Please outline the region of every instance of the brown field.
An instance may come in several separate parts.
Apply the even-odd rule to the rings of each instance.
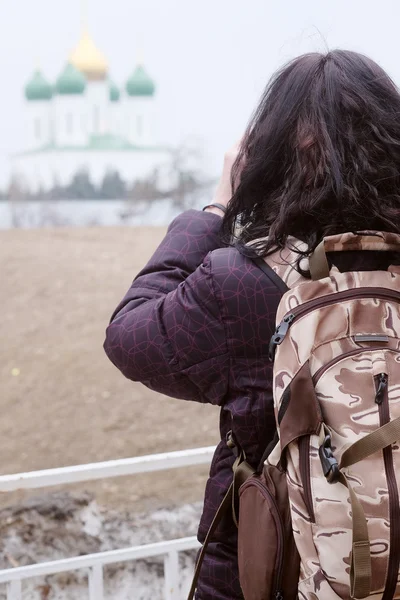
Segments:
[[[165,230],[161,228],[126,228],[14,230],[0,232],[1,253],[0,260],[1,285],[0,360],[0,472],[10,473],[92,462],[215,444],[218,439],[218,412],[212,407],[171,399],[152,392],[141,385],[127,381],[106,358],[102,348],[105,328],[111,313],[129,286],[134,276],[143,265],[162,238]],[[93,493],[102,505],[144,510],[202,499],[208,468],[197,467],[160,473],[114,479],[78,486]],[[22,492],[0,498],[0,505],[9,504],[26,496]]]

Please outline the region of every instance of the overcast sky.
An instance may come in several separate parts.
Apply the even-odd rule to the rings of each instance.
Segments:
[[[160,115],[160,135],[162,140],[176,143],[188,136],[195,136],[203,140],[212,170],[216,170],[222,159],[223,152],[240,134],[266,82],[275,69],[292,57],[305,52],[340,47],[364,52],[379,62],[400,84],[400,0],[216,0],[87,0],[89,29],[96,43],[108,58],[112,77],[121,86],[133,70],[139,49],[144,59],[144,63],[157,85],[157,99]],[[1,75],[0,112],[0,167],[4,169],[6,155],[25,147],[22,120],[24,108],[23,87],[38,63],[47,77],[54,80],[63,67],[71,50],[79,39],[82,0],[0,0],[0,71]]]

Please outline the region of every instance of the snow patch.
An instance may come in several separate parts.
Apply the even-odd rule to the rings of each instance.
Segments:
[[[201,503],[168,509],[162,509],[150,514],[137,514],[127,511],[107,510],[101,507],[87,494],[78,495],[61,492],[32,498],[21,504],[0,510],[0,522],[2,529],[0,544],[0,568],[7,568],[138,545],[195,535],[202,510]],[[106,566],[104,572],[105,600],[164,600],[163,557],[149,559]],[[23,583],[23,600],[86,600],[88,596],[87,585],[87,574],[84,570],[29,580]],[[181,596],[183,600],[187,593],[193,573],[196,550],[180,554]],[[1,586],[0,599],[6,600],[5,587]]]

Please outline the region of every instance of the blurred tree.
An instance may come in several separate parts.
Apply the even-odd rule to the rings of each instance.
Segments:
[[[136,180],[128,191],[126,205],[120,214],[123,219],[128,219],[135,215],[143,214],[148,210],[149,202],[164,199],[172,204],[173,208],[181,211],[198,207],[203,199],[205,204],[210,195],[210,188],[216,182],[206,176],[203,164],[203,153],[198,142],[192,140],[184,143],[170,152],[169,161],[161,165],[151,173],[148,177]]]
[[[74,175],[71,182],[67,187],[67,197],[71,199],[94,199],[98,198],[98,191],[92,182],[89,174],[87,170],[81,170]]]
[[[35,200],[41,201],[44,200],[48,200],[48,190],[47,192],[41,184],[34,194],[31,194],[31,198]]]
[[[22,176],[18,175],[13,175],[9,183],[8,189],[6,193],[7,198],[11,201],[21,201],[25,200],[29,198],[30,194],[25,181]]]
[[[25,201],[29,199],[30,195],[26,182],[21,175],[13,175],[10,181],[6,194],[6,196],[10,204],[11,219],[12,227],[16,228],[24,226],[27,216],[26,204],[24,207]]]
[[[99,190],[99,196],[104,199],[125,199],[127,195],[127,190],[126,183],[121,177],[119,173],[115,170],[109,171],[105,174]]]
[[[203,163],[203,152],[198,143],[194,141],[188,141],[183,144],[172,151],[168,171],[170,184],[166,194],[172,201],[175,207],[181,210],[196,207],[202,198],[208,196],[209,188],[214,184],[214,180],[206,177]]]
[[[52,200],[59,200],[66,199],[67,195],[67,188],[64,186],[62,186],[57,176],[55,176],[54,175],[52,188],[48,191],[48,198]]]
[[[163,197],[163,193],[160,189],[159,180],[159,173],[158,169],[154,169],[152,173],[148,177],[140,179],[136,179],[131,187],[128,192],[128,198],[135,201],[150,201],[159,199]]]

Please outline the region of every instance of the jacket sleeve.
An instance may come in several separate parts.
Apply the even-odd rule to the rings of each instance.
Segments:
[[[220,247],[219,234],[221,219],[215,215],[198,211],[188,211],[175,219],[169,228],[166,236],[145,268],[139,273],[125,297],[116,310],[107,329],[104,347],[106,353],[115,366],[129,379],[141,382],[150,388],[172,397],[221,404],[226,393],[230,365],[224,327],[212,279],[212,256],[211,251]]]

